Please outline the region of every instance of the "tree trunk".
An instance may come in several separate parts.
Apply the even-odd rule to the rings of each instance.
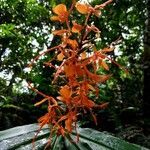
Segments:
[[[144,99],[143,103],[144,109],[144,117],[149,118],[150,116],[150,0],[147,0],[147,16],[146,25],[144,37]]]

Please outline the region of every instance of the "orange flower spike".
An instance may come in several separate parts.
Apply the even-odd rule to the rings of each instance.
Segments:
[[[60,21],[62,23],[66,22],[68,20],[68,16],[69,14],[67,10],[66,5],[62,4],[61,4],[57,5],[57,6],[53,8],[53,12],[58,15],[56,16],[52,16],[50,19],[53,21]]]

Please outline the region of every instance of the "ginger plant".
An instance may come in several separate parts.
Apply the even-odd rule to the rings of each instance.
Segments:
[[[109,74],[97,74],[98,69],[102,67],[106,70],[109,70],[109,67],[105,61],[107,59],[116,64],[118,64],[111,60],[106,54],[114,50],[114,47],[109,46],[99,50],[97,50],[95,45],[91,44],[92,39],[89,38],[89,35],[94,33],[95,37],[100,35],[100,31],[95,25],[89,24],[89,20],[92,15],[99,17],[101,16],[101,11],[104,7],[113,1],[109,0],[102,4],[93,7],[89,4],[85,4],[73,1],[71,6],[68,10],[65,4],[60,4],[53,8],[52,10],[55,15],[51,17],[51,21],[56,21],[60,23],[60,30],[56,30],[52,32],[54,36],[60,37],[60,44],[49,49],[35,57],[29,65],[31,68],[35,62],[43,55],[52,52],[54,53],[54,57],[50,60],[44,63],[46,65],[54,69],[55,69],[54,78],[52,83],[57,85],[58,79],[63,81],[63,85],[59,87],[58,92],[59,96],[55,97],[43,93],[39,91],[29,83],[29,87],[37,93],[44,97],[43,99],[35,104],[35,107],[47,102],[47,113],[38,120],[40,127],[37,134],[38,134],[42,127],[46,124],[50,126],[50,136],[48,141],[48,145],[50,145],[53,133],[57,135],[57,136],[61,135],[65,137],[70,134],[73,130],[77,131],[76,126],[80,112],[90,112],[96,124],[96,117],[92,111],[94,108],[103,109],[109,104],[107,103],[96,104],[89,96],[89,93],[93,93],[97,98],[99,91],[98,84],[102,83],[109,79],[112,76]],[[85,15],[85,19],[82,24],[79,24],[77,19],[73,20],[74,19],[72,15],[73,11],[80,13],[80,15]],[[54,63],[58,60],[60,65]],[[78,138],[78,132],[77,135]]]

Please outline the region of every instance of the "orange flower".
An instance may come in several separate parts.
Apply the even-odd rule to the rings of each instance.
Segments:
[[[80,4],[82,3],[77,2],[75,7],[76,7],[77,10],[82,14],[88,14],[89,10],[89,5],[85,4]]]
[[[99,9],[99,7],[94,8],[91,6],[86,4],[82,4],[78,2],[77,1],[75,8],[76,6],[76,8],[78,11],[79,12],[82,14],[85,14],[92,13],[96,16],[99,17],[101,15],[101,11],[96,9]]]
[[[100,15],[101,17],[101,11],[99,10],[95,10],[94,8],[94,12],[93,12],[95,16],[99,17]]]
[[[110,75],[98,75],[91,72],[85,67],[84,68],[89,78],[94,81],[97,82],[101,83],[106,81],[107,80],[112,76]]]
[[[58,35],[59,36],[64,34],[68,32],[68,30],[64,29],[60,30],[56,30],[52,32],[54,35]]]
[[[101,66],[106,70],[107,70],[108,72],[109,68],[105,61],[101,61],[99,64]]]
[[[73,22],[72,32],[76,33],[80,33],[80,32],[83,28],[83,27],[75,22]]]
[[[57,97],[57,99],[62,101],[68,104],[70,104],[71,100],[72,91],[69,87],[69,86],[66,85],[62,87],[59,92],[60,94],[61,95]]]
[[[63,53],[61,51],[61,53],[57,55],[57,60],[62,61],[64,58],[65,57]]]
[[[53,8],[53,12],[58,15],[56,16],[52,16],[50,19],[53,21],[61,21],[59,22],[63,23],[68,20],[68,12],[66,6],[67,5],[61,4],[57,5],[57,6]]]
[[[83,106],[84,106],[90,109],[91,108],[95,106],[95,103],[91,100],[89,99],[85,96],[83,96],[82,101]]]
[[[74,112],[70,111],[67,116],[67,118],[65,122],[65,127],[67,130],[67,131],[71,133],[72,131],[72,125],[74,121],[75,123],[77,118],[75,117],[77,116],[76,112]]]
[[[65,130],[62,126],[58,126],[57,136],[58,135],[63,135],[61,136],[65,137]]]
[[[101,53],[105,53],[112,52],[114,49],[114,47],[107,47],[103,49],[102,48]]]
[[[96,33],[100,33],[100,30],[96,27],[94,25],[88,26],[88,24],[86,29],[88,33],[89,32],[92,31]]]
[[[67,43],[74,51],[78,46],[78,44],[76,40],[67,39]]]
[[[67,37],[63,37],[62,40],[62,46],[65,47],[68,45],[68,47],[69,45],[71,49],[72,48],[74,50],[78,48],[78,42],[75,40],[70,39]]]
[[[72,94],[72,92],[70,88],[68,88],[70,87],[66,85],[62,87],[60,91],[60,95],[64,97],[66,99],[70,98]]]
[[[71,63],[67,65],[64,65],[64,70],[66,77],[73,77],[75,74],[76,73],[72,63]]]

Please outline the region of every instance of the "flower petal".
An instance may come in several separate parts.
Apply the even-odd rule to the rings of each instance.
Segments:
[[[68,38],[67,43],[72,49],[76,49],[78,46],[78,44],[76,40],[73,40],[69,39]]]
[[[81,53],[81,59],[83,60],[87,58],[87,55],[85,51]]]
[[[75,6],[78,11],[82,14],[87,14],[89,10],[88,7],[89,9],[88,5],[79,3],[76,3],[76,6]]]
[[[82,103],[85,107],[90,108],[94,107],[95,105],[95,103],[91,100],[86,97],[87,96],[83,96]]]
[[[69,117],[65,122],[65,128],[69,131],[67,132],[72,132],[72,121]]]
[[[72,94],[72,92],[70,88],[68,88],[70,87],[66,85],[62,87],[60,91],[60,95],[65,98],[70,98]]]
[[[109,69],[109,68],[105,61],[99,61],[99,65],[103,67],[104,69],[108,71]]]
[[[65,56],[64,57],[63,53],[61,53],[57,55],[57,60],[62,61]]]
[[[62,15],[64,12],[68,12],[67,11],[66,5],[62,4],[61,4],[57,5],[57,6],[53,8],[53,12],[58,15]]]
[[[101,11],[99,10],[95,10],[94,13],[95,16],[100,17],[101,15]]]
[[[98,28],[93,25],[90,27],[93,32],[99,33],[100,31]]]
[[[67,77],[73,77],[75,74],[75,70],[72,66],[72,64],[68,64],[70,65],[64,65],[64,71]]]
[[[76,33],[80,33],[80,31],[84,28],[82,26],[74,22],[73,23],[72,32]]]
[[[104,53],[110,52],[114,50],[114,47],[107,47],[103,49],[102,48],[101,52]]]
[[[59,21],[61,19],[57,16],[53,16],[49,19],[52,21]]]
[[[68,32],[68,30],[64,29],[62,30],[56,30],[52,32],[54,35],[61,35]]]
[[[87,85],[90,90],[95,91],[96,91],[94,87],[91,85],[89,84]]]

